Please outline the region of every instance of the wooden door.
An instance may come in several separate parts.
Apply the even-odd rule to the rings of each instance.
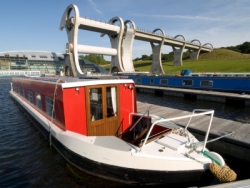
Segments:
[[[90,86],[86,87],[86,100],[87,122],[87,126],[88,136],[101,136],[116,135],[116,136],[120,133],[119,120],[120,115],[119,108],[119,85],[99,85],[97,86]]]

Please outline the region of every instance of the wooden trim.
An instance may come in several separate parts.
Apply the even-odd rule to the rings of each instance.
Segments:
[[[120,118],[120,91],[119,84],[108,84],[106,85],[102,85],[88,86],[87,85],[85,95],[86,93],[86,106],[87,128],[88,136],[99,136],[118,135],[120,132],[120,122],[119,124]],[[102,119],[94,121],[91,121],[90,106],[90,97],[89,93],[90,89],[94,89],[92,88],[101,88],[102,90]],[[116,91],[117,109],[117,116],[109,117],[107,117],[107,111],[106,113],[107,105],[107,101],[106,88],[108,87],[116,87]]]

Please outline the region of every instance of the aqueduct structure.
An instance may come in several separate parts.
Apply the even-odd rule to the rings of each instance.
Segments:
[[[134,39],[149,42],[151,43],[153,57],[150,73],[159,74],[164,74],[161,59],[162,46],[167,45],[172,46],[174,54],[174,66],[182,66],[182,56],[184,48],[189,50],[191,59],[198,59],[200,51],[209,52],[213,51],[213,46],[209,43],[202,45],[200,41],[196,39],[187,42],[183,35],[177,35],[174,37],[167,37],[164,31],[159,28],[155,29],[151,32],[148,32],[137,29],[135,23],[130,20],[123,21],[120,17],[115,17],[111,19],[106,23],[80,17],[79,11],[76,5],[71,4],[66,9],[62,17],[60,25],[60,30],[66,29],[68,38],[68,42],[66,46],[66,52],[67,54],[65,58],[66,66],[71,70],[65,70],[70,72],[75,76],[83,75],[78,62],[78,53],[89,54],[111,55],[111,60],[110,73],[115,72],[135,72],[132,59],[132,50]],[[82,45],[78,44],[78,29],[87,30],[101,33],[101,36],[108,35],[110,40],[111,46],[110,48],[93,46]],[[73,12],[75,14],[71,16]]]

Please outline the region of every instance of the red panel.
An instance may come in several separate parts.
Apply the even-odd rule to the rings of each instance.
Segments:
[[[60,128],[64,130],[65,130],[64,115],[63,109],[62,94],[62,89],[60,85],[55,86],[55,83],[42,82],[38,82],[32,79],[23,79],[13,78],[12,81],[13,87],[19,87],[24,89],[25,91],[25,99],[29,98],[28,97],[28,91],[32,92],[33,94],[33,98],[34,104],[32,106],[43,115],[50,121],[51,117],[46,114],[45,101],[45,96],[46,96],[53,99],[54,97],[55,87],[57,87],[56,91],[55,106],[55,119],[53,122]],[[35,103],[36,102],[35,97],[35,93],[41,94],[42,111],[36,108]]]
[[[155,125],[150,135],[154,135],[158,133],[166,131],[170,131],[171,129],[157,125]]]
[[[56,117],[55,124],[64,129],[85,135],[87,135],[86,118],[86,104],[85,91],[84,87],[80,87],[78,91],[76,88],[69,88],[62,90],[61,86],[57,84],[55,106]],[[136,92],[134,84],[120,84],[120,115],[121,131],[125,130],[131,125],[132,121],[129,122],[130,113],[137,113],[136,96]],[[45,103],[45,96],[49,97],[54,99],[55,83],[51,82],[51,83],[32,80],[33,79],[13,79],[13,87],[20,87],[25,89],[25,97],[27,100],[27,91],[33,91],[34,100],[35,102],[35,92],[39,93],[42,98],[42,105],[43,115],[50,121],[50,117],[46,114]]]
[[[122,132],[128,128],[131,125],[132,121],[132,119],[131,119],[130,120],[131,122],[129,122],[129,118],[130,114],[130,113],[135,112],[135,113],[137,112],[136,97],[136,93],[134,84],[121,84],[120,87],[120,119]],[[132,116],[130,117],[130,118],[132,118]],[[134,108],[134,111],[133,110]]]
[[[73,132],[79,133],[85,135],[87,135],[86,118],[86,107],[85,88],[83,87],[79,87],[79,90],[76,90],[76,88],[68,88],[63,90],[64,109],[65,115],[65,119],[66,129]]]

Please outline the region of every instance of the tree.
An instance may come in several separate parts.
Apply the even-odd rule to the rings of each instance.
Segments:
[[[250,53],[250,42],[244,42],[243,44],[239,46],[239,49],[241,53]]]
[[[244,42],[244,43],[239,45],[226,47],[221,47],[223,48],[237,52],[244,53],[250,53],[250,42]]]
[[[103,56],[104,55],[90,54],[89,55],[85,55],[84,57],[84,55],[80,55],[79,58],[88,60],[89,61],[96,64],[101,65],[111,63],[107,61],[106,61]]]
[[[134,61],[139,61],[141,59],[139,58],[135,58]]]
[[[149,60],[149,56],[147,55],[142,55],[141,59],[144,60]]]

